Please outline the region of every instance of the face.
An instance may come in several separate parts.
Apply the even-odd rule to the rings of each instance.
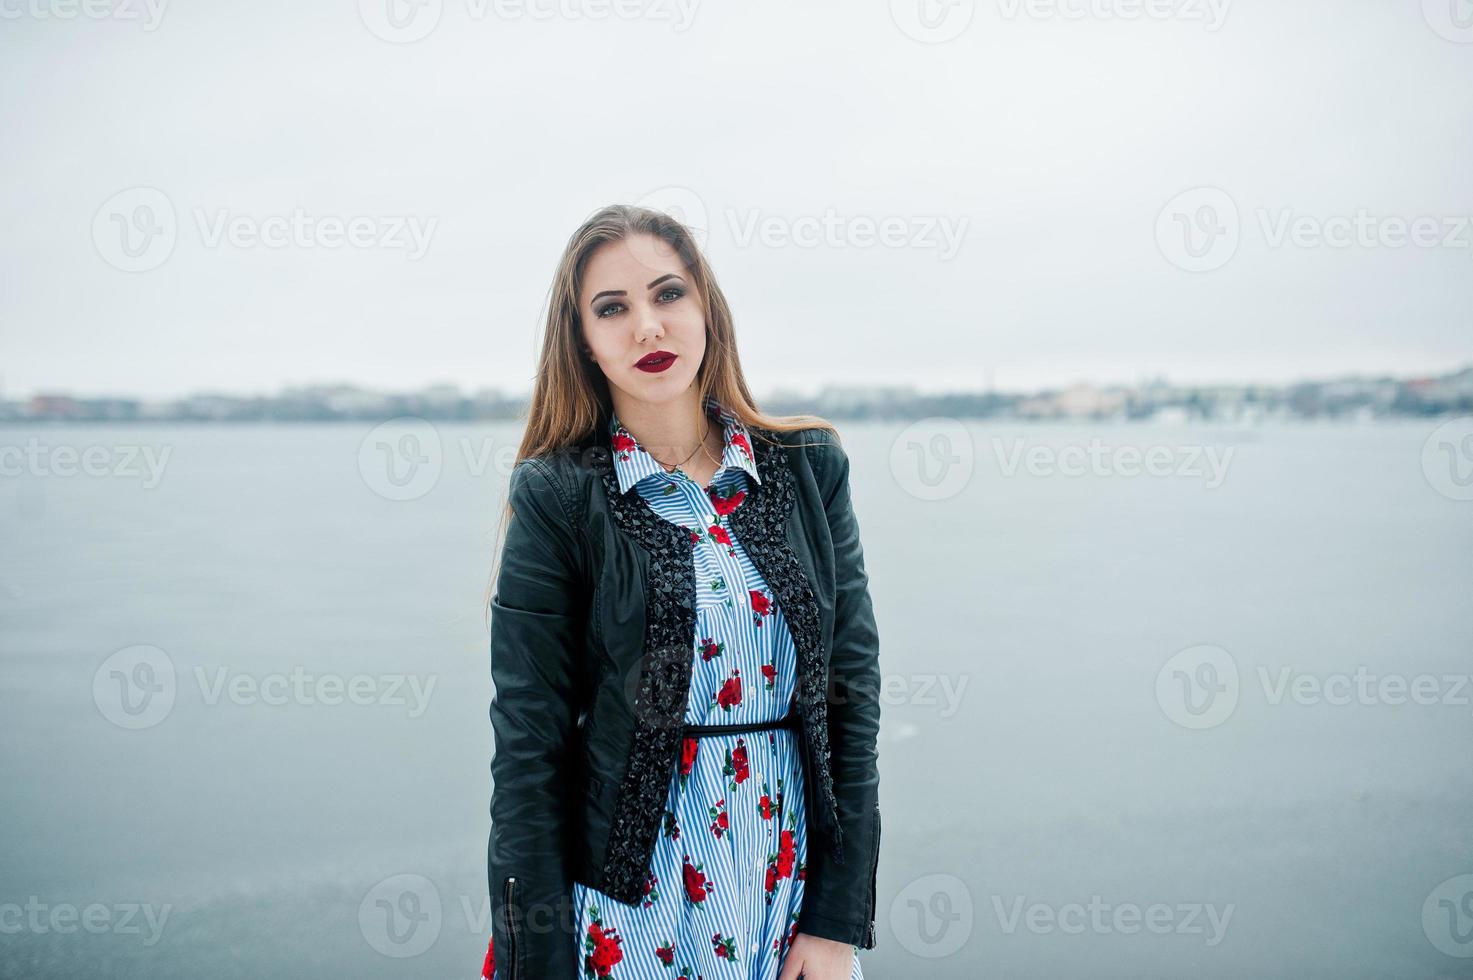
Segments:
[[[704,353],[706,332],[701,299],[675,250],[662,240],[645,234],[600,245],[586,264],[579,300],[584,342],[607,379],[612,392],[640,402],[664,403],[680,396],[694,384]]]

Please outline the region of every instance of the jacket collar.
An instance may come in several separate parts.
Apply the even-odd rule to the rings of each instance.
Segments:
[[[612,459],[620,494],[626,493],[642,481],[656,475],[664,477],[669,475],[662,465],[648,453],[619,421],[611,408],[608,431]],[[715,399],[708,396],[703,400],[707,415],[723,427],[723,452],[721,466],[744,470],[756,483],[761,484],[761,477],[754,457],[751,440],[747,429],[741,421],[718,403]]]

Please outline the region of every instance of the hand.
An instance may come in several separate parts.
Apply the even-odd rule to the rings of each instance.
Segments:
[[[855,947],[851,944],[799,933],[790,945],[777,980],[837,980],[848,980],[852,975]]]

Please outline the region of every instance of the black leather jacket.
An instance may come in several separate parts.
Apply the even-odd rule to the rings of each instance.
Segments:
[[[495,695],[489,711],[495,740],[488,871],[498,980],[572,980],[582,974],[570,895],[575,879],[629,905],[640,902],[666,795],[679,759],[696,617],[691,537],[659,517],[633,488],[620,495],[606,439],[591,435],[579,445],[518,463],[511,477],[509,523],[491,611],[490,652]],[[761,481],[730,517],[738,538],[783,608],[797,648],[800,733],[810,826],[808,862],[799,931],[868,948],[874,947],[875,883],[879,849],[877,738],[880,721],[878,639],[855,514],[850,503],[848,456],[830,433],[815,428],[786,434],[749,426]]]

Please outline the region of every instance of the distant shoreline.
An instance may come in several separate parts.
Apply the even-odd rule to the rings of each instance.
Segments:
[[[826,386],[814,395],[778,391],[759,401],[763,412],[773,415],[811,414],[834,420],[901,422],[933,417],[1035,421],[1222,422],[1251,424],[1278,420],[1428,418],[1473,414],[1473,368],[1440,376],[1408,378],[1346,378],[1277,385],[1173,385],[1162,379],[1134,385],[1096,385],[1085,383],[1032,393],[962,391],[924,394],[908,387]],[[468,395],[451,385],[441,385],[406,393],[386,393],[345,385],[291,387],[272,397],[203,393],[166,401],[125,397],[83,399],[62,393],[36,395],[24,401],[0,401],[0,425],[139,423],[234,424],[375,423],[405,416],[445,422],[516,422],[525,419],[529,395],[508,396],[492,388]]]

